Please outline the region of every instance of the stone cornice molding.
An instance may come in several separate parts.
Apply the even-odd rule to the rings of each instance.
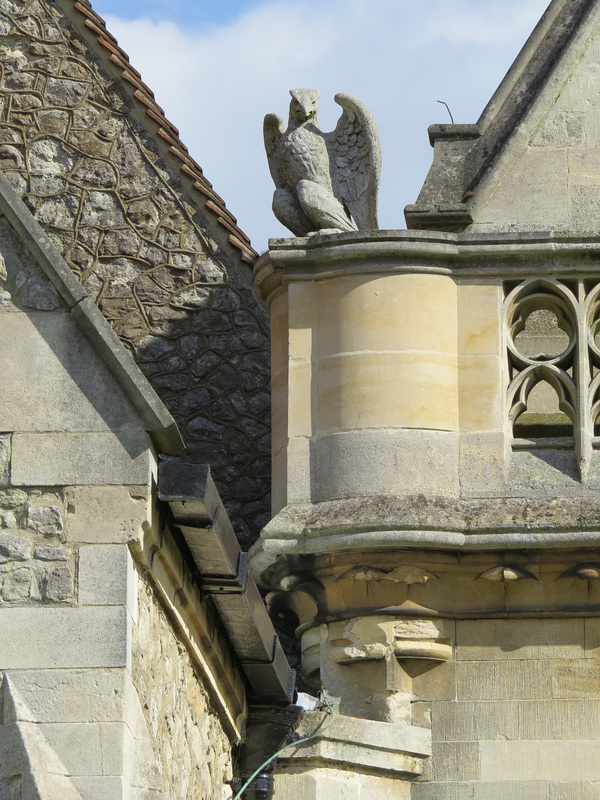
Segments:
[[[269,302],[288,282],[322,280],[351,272],[355,274],[385,273],[429,273],[447,275],[457,278],[478,277],[499,277],[519,279],[531,275],[578,275],[597,274],[600,269],[600,235],[579,235],[556,231],[489,233],[461,233],[397,230],[332,234],[304,238],[270,239],[270,249],[257,260],[254,269],[255,288],[260,296]]]
[[[600,547],[600,524],[598,503],[594,497],[540,499],[514,498],[485,498],[458,500],[415,496],[403,498],[383,497],[357,498],[314,504],[287,506],[264,529],[260,542],[250,552],[250,565],[255,574],[259,574],[280,555],[322,554],[349,551],[379,551],[399,548],[474,551],[522,550],[532,548],[565,549],[577,547]]]

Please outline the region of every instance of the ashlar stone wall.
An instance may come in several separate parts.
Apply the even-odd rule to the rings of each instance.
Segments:
[[[70,2],[51,3],[44,0],[0,0],[0,167],[138,363],[175,418],[192,457],[208,462],[241,540],[249,543],[268,519],[270,460],[268,319],[263,306],[253,295],[249,268],[219,238],[204,202],[193,202],[168,161],[169,144],[161,145],[151,122],[142,125],[135,113],[134,89],[122,79],[120,69],[94,52],[95,38],[77,32],[69,16],[81,17]]]
[[[8,487],[0,490],[0,616],[0,800],[40,797],[63,797],[72,800],[122,800],[128,787],[143,786],[148,799],[161,797],[153,791],[158,784],[152,765],[149,733],[137,722],[142,716],[129,674],[131,628],[137,613],[130,586],[134,573],[127,544],[141,529],[151,511],[147,486],[122,486],[84,485],[34,488]]]
[[[135,563],[129,546],[140,538],[145,527],[155,524],[153,500],[147,487],[85,486],[37,489],[7,488],[0,490],[0,687],[8,681],[11,690],[0,688],[0,800],[65,797],[69,800],[122,800],[126,797],[142,797],[146,800],[195,797],[210,800],[231,798],[233,736],[206,690],[203,677],[147,580],[149,565]],[[12,712],[2,691],[16,691],[22,714],[16,725],[33,725],[35,742],[24,735],[14,744]],[[33,776],[42,783],[42,795],[27,793],[28,780]],[[57,763],[65,786],[56,787],[46,772],[56,771]]]
[[[0,800],[33,799],[26,786],[33,775],[43,785],[42,797],[64,797],[70,800],[120,800],[132,796],[153,800],[190,796],[218,800],[231,797],[232,745],[235,739],[207,692],[202,674],[148,582],[150,564],[136,564],[129,546],[140,539],[146,527],[157,524],[150,487],[88,485],[29,489],[9,487],[0,490],[0,687],[0,721]],[[1,693],[16,691],[22,712],[16,724],[34,727],[35,742],[26,736],[16,739],[12,733],[13,715]],[[52,773],[58,769],[65,786],[55,787]]]
[[[456,652],[451,662],[428,671],[412,683],[419,700],[414,711],[431,721],[434,753],[424,775],[412,787],[412,800],[517,800],[596,800],[600,785],[600,728],[597,723],[600,698],[600,624],[596,618],[469,620],[456,622]]]

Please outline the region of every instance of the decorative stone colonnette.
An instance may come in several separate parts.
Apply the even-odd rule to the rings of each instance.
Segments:
[[[323,685],[333,699],[348,746],[338,743],[332,728],[281,764],[276,797],[345,797],[350,789],[359,797],[386,798],[389,791],[418,800],[517,797],[541,799],[594,798],[593,782],[600,780],[598,731],[589,724],[589,713],[600,701],[600,521],[596,498],[600,483],[595,372],[583,367],[596,362],[597,274],[600,252],[597,240],[547,234],[465,234],[383,230],[274,241],[255,266],[255,286],[271,307],[273,362],[274,517],[250,555],[253,572],[270,590],[270,610],[301,637],[304,679],[316,688]]]

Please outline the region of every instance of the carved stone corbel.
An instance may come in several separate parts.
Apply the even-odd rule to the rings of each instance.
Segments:
[[[385,637],[385,641],[366,642],[359,644],[354,640],[354,633],[360,623],[357,619],[352,621],[345,628],[352,640],[352,644],[337,643],[331,652],[332,660],[340,664],[351,664],[356,661],[375,661],[395,658],[412,678],[431,666],[451,660],[453,650],[450,638],[444,636],[444,621],[416,620],[411,619],[376,623],[376,627]],[[372,625],[371,619],[367,617],[369,621],[368,628]]]
[[[331,695],[341,697],[345,713],[363,716],[367,718],[398,723],[409,720],[412,697],[412,679],[423,672],[453,658],[452,624],[444,620],[405,619],[381,616],[373,616],[323,624],[305,632],[302,638],[302,661],[304,678],[315,685],[323,682]]]

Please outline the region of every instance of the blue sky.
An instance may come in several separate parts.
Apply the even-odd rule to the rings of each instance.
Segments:
[[[190,26],[198,27],[202,25],[214,23],[219,24],[226,23],[258,3],[250,0],[97,0],[93,0],[93,6],[100,15],[116,15],[126,20],[131,20],[145,17],[155,21],[170,20],[183,27]]]
[[[288,235],[271,213],[272,184],[262,142],[263,115],[274,111],[286,120],[290,88],[307,87],[321,90],[320,121],[326,131],[334,128],[340,111],[332,99],[339,90],[356,96],[371,109],[379,130],[383,154],[379,225],[383,228],[404,228],[403,206],[415,202],[433,157],[427,136],[428,124],[448,121],[448,113],[436,100],[447,101],[457,122],[475,122],[545,8],[549,0],[224,0],[92,0],[95,9],[100,13],[181,133],[182,139],[259,251],[266,248],[268,237]]]

